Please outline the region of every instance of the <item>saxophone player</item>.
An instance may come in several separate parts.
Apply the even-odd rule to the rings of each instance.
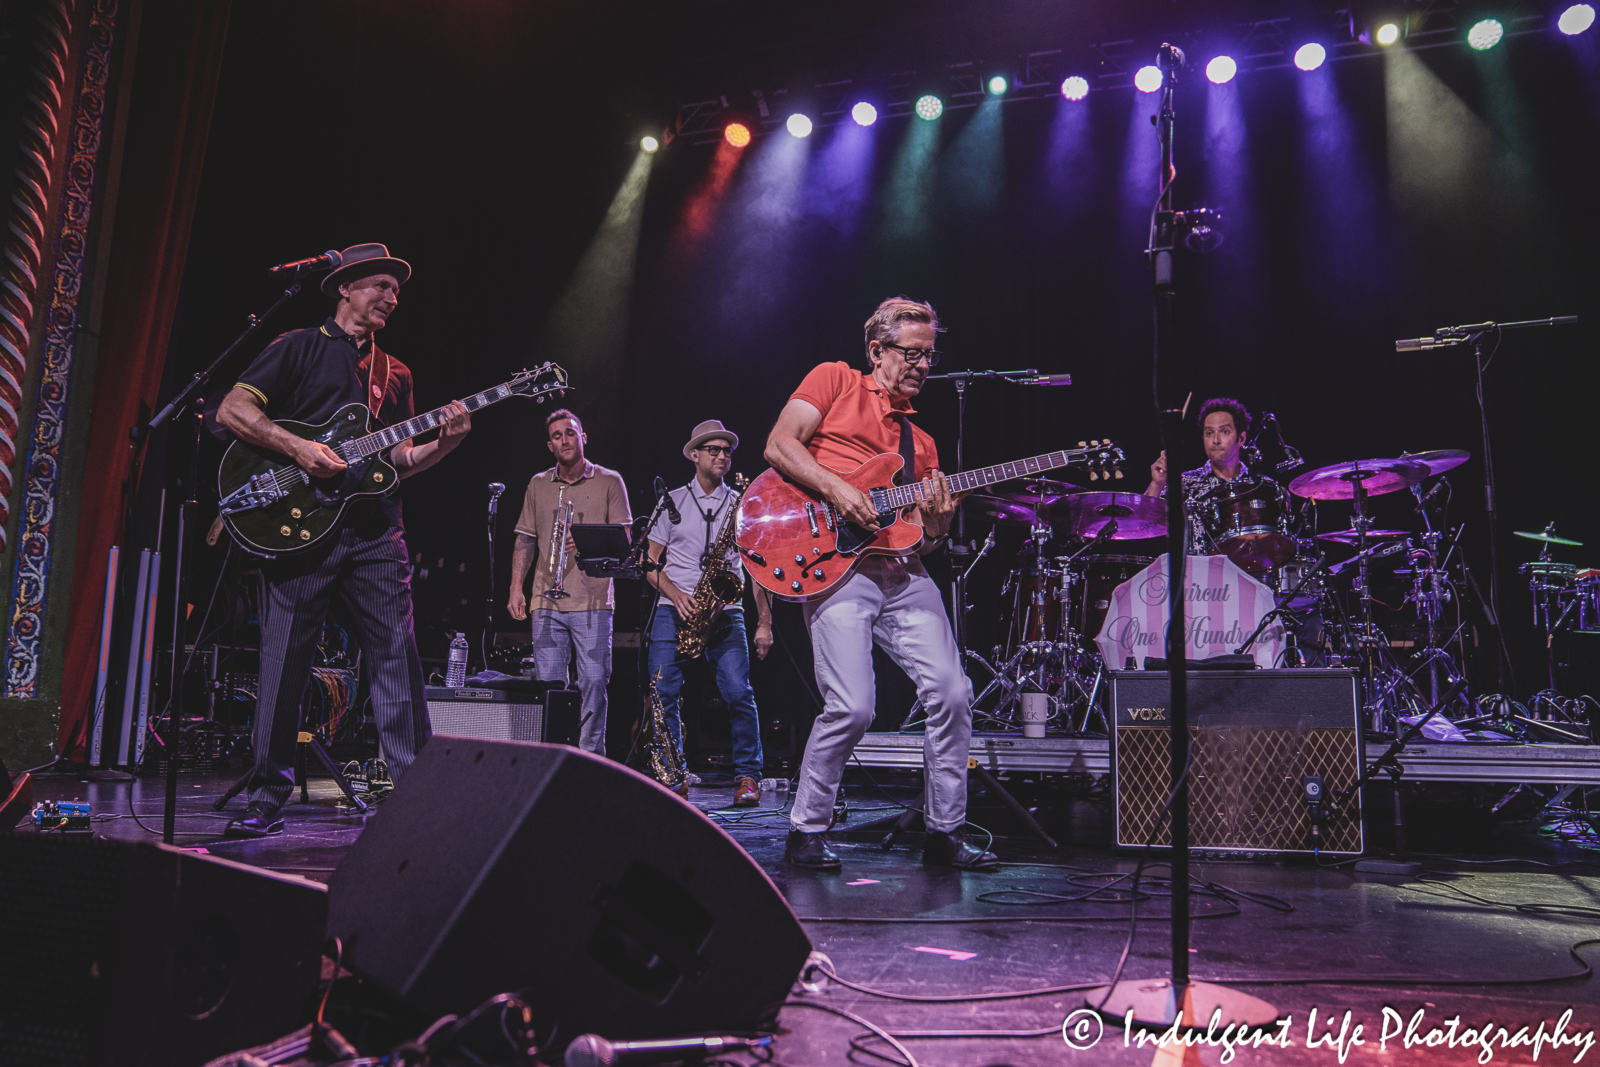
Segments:
[[[683,521],[675,525],[664,513],[649,532],[648,557],[662,568],[648,572],[647,579],[660,593],[651,616],[648,669],[657,686],[674,746],[682,753],[679,699],[683,678],[677,635],[684,619],[694,617],[695,594],[710,552],[736,511],[736,493],[724,484],[739,438],[715,419],[697,424],[682,452],[695,467],[694,479],[669,494]],[[718,687],[729,708],[736,784],[733,805],[743,807],[758,805],[763,761],[757,709],[749,679],[750,670],[742,598],[723,605],[715,612],[704,650],[715,671]],[[758,617],[753,636],[756,655],[763,660],[773,644],[770,594],[758,586],[754,591]],[[726,559],[743,581],[736,548],[729,543]],[[687,784],[677,790],[686,797]]]
[[[518,621],[531,616],[532,642],[537,675],[540,680],[566,682],[569,662],[575,658],[581,702],[580,748],[604,755],[608,688],[612,665],[614,595],[612,578],[591,578],[577,568],[577,552],[570,534],[551,544],[558,523],[631,523],[627,493],[620,474],[586,459],[587,437],[577,416],[567,409],[558,409],[546,418],[547,446],[557,464],[530,479],[516,528],[508,611]],[[525,591],[527,575],[541,551],[547,554],[535,571],[531,598]]]

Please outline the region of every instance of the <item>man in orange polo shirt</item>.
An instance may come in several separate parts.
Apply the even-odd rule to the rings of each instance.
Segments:
[[[938,468],[936,447],[930,435],[912,425],[910,399],[918,394],[936,358],[937,315],[931,306],[901,297],[884,301],[865,324],[867,373],[840,361],[814,367],[790,398],[769,437],[764,456],[780,473],[822,495],[845,519],[876,530],[876,510],[867,495],[838,476],[885,452],[915,457],[903,477],[924,479],[929,495],[914,511],[926,534],[916,553],[903,558],[872,554],[831,596],[803,604],[825,708],[813,728],[802,763],[786,847],[788,861],[803,868],[838,869],[841,862],[825,841],[846,761],[875,716],[875,692],[871,645],[876,641],[913,680],[927,713],[924,863],[968,869],[993,869],[997,857],[962,840],[966,808],[966,769],[971,731],[971,686],[964,673],[940,592],[918,558],[943,546],[958,502]]]

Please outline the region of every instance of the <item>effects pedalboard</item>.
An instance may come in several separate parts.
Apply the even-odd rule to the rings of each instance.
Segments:
[[[36,805],[32,811],[33,822],[39,832],[91,831],[92,815],[90,805],[86,803],[55,801],[46,801]]]

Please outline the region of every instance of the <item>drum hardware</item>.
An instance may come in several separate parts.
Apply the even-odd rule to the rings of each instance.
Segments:
[[[1255,629],[1240,647],[1234,650],[1234,655],[1244,655],[1273,621],[1280,617],[1288,618],[1292,611],[1291,606],[1325,566],[1327,557],[1324,553],[1316,559],[1291,590],[1287,592],[1277,606],[1263,615]],[[1288,646],[1284,652],[1285,665],[1303,666],[1305,661],[1301,657],[1294,626],[1284,626]],[[1292,663],[1292,659],[1299,659],[1300,663]]]
[[[1551,521],[1539,535],[1515,531],[1518,536],[1542,542],[1539,559],[1519,566],[1519,573],[1528,578],[1532,601],[1534,626],[1542,630],[1547,657],[1547,674],[1551,691],[1556,691],[1554,636],[1566,627],[1567,621],[1577,610],[1576,629],[1581,630],[1587,614],[1581,609],[1585,599],[1580,593],[1577,565],[1554,560],[1551,554],[1555,545],[1580,547],[1582,543],[1555,536],[1555,523]],[[1582,592],[1587,594],[1594,586],[1592,580]]]

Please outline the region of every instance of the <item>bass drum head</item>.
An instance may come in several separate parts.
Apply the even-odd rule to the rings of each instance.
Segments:
[[[1072,618],[1076,628],[1091,643],[1099,634],[1108,612],[1112,596],[1117,587],[1147,567],[1156,557],[1126,554],[1105,554],[1077,561],[1084,568],[1085,580],[1075,588]]]

